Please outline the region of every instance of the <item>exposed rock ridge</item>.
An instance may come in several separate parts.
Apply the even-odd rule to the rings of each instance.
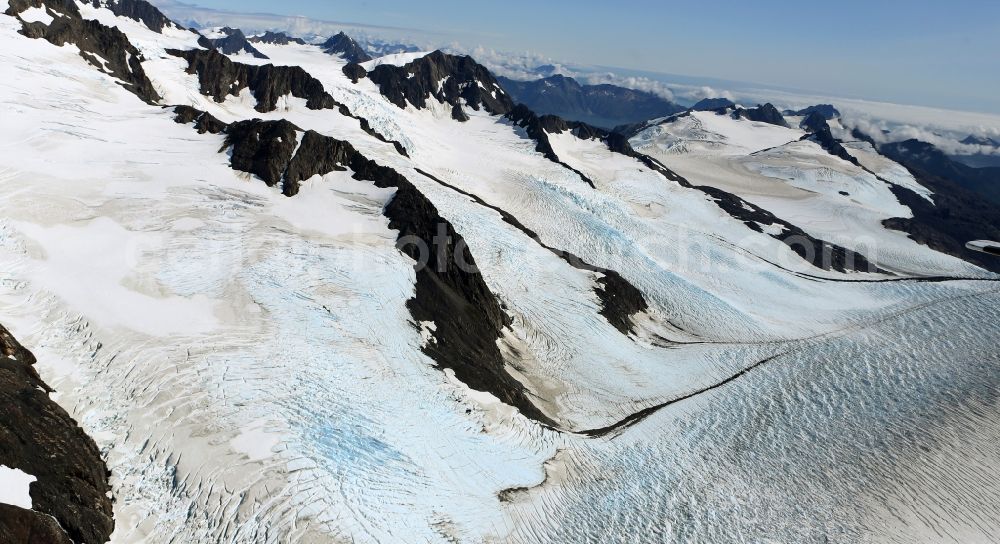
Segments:
[[[494,115],[504,115],[514,108],[513,102],[487,68],[479,64],[469,56],[455,56],[436,51],[403,66],[381,65],[368,72],[354,64],[345,65],[344,72],[355,81],[365,76],[378,85],[381,93],[391,102],[401,108],[409,104],[419,109],[427,108],[427,100],[432,99],[451,105],[453,118],[460,121],[467,120],[462,108],[467,106],[477,111],[481,108]]]
[[[167,17],[157,8],[145,0],[90,0],[90,4],[97,8],[105,8],[111,11],[114,15],[129,18],[141,22],[151,30],[160,33],[167,27],[184,28],[175,23]]]
[[[269,64],[261,66],[250,65],[234,62],[225,55],[215,50],[167,50],[169,54],[185,59],[188,63],[187,73],[198,75],[202,94],[213,97],[217,102],[224,102],[228,96],[238,96],[245,89],[249,89],[257,101],[256,110],[262,113],[270,112],[276,109],[278,100],[289,95],[306,100],[306,105],[310,110],[331,109],[340,106],[325,90],[322,84],[299,66],[276,66]]]
[[[34,368],[36,358],[15,340],[7,329],[0,325],[0,464],[22,471],[38,479],[30,485],[32,511],[0,504],[0,542],[42,543],[57,542],[104,543],[110,538],[114,525],[108,470],[95,443],[59,405],[49,398],[50,388],[42,381]]]
[[[275,66],[271,64],[257,66],[234,62],[225,55],[211,49],[182,51],[168,50],[169,54],[188,60],[188,73],[198,75],[202,93],[222,103],[230,96],[239,96],[244,89],[249,89],[257,101],[256,110],[262,113],[274,111],[277,107],[278,100],[289,95],[306,100],[306,107],[315,110],[336,108],[342,115],[358,120],[362,130],[381,141],[393,145],[398,153],[407,157],[407,151],[398,141],[390,140],[373,129],[367,120],[352,113],[346,105],[338,103],[325,89],[322,83],[299,66]]]
[[[59,47],[68,43],[76,45],[82,57],[101,71],[115,78],[125,88],[146,102],[152,104],[158,102],[160,98],[144,71],[141,63],[143,59],[140,53],[129,41],[126,35],[117,28],[106,26],[97,21],[83,18],[76,3],[71,0],[9,0],[9,6],[5,13],[18,18],[22,24],[21,34],[34,39],[44,39]],[[39,22],[24,22],[18,15],[27,8],[44,8],[53,19],[50,24]]]
[[[224,131],[227,125],[210,114],[189,106],[181,106],[174,107],[175,119],[176,123],[187,124],[193,123],[197,131],[202,134],[207,133],[218,134]]]

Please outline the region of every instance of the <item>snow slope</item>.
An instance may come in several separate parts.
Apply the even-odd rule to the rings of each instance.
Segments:
[[[36,353],[43,378],[106,454],[116,498],[116,542],[374,542],[785,541],[970,542],[1000,531],[997,479],[997,361],[990,339],[1000,333],[995,276],[881,228],[880,219],[907,213],[877,177],[827,154],[794,130],[699,112],[639,134],[632,144],[695,183],[724,188],[819,237],[861,247],[873,239],[883,273],[847,274],[813,268],[780,241],[728,214],[703,192],[680,184],[600,142],[565,133],[548,135],[562,165],[545,158],[522,129],[499,117],[466,108],[467,123],[453,121],[450,105],[397,108],[366,78],[354,84],[341,72],[345,63],[312,45],[256,45],[270,60],[237,59],[246,63],[300,66],[380,135],[403,144],[408,158],[335,109],[310,111],[301,99],[285,97],[274,112],[260,113],[250,92],[216,103],[167,49],[197,48],[196,35],[168,28],[165,36],[102,9],[86,8],[84,15],[121,28],[144,55],[143,66],[166,105],[193,105],[227,123],[252,118],[283,120],[342,140],[411,180],[465,239],[487,284],[505,306],[512,323],[500,343],[509,368],[557,428],[529,419],[488,392],[472,390],[421,351],[433,339],[434,323],[414,323],[406,303],[415,294],[413,262],[399,250],[383,210],[395,193],[337,171],[307,180],[294,199],[231,167],[221,137],[175,123],[170,109],[146,105],[80,58],[72,44],[60,47],[19,35],[17,20],[0,15],[0,102],[7,130],[0,136],[0,264],[0,312],[17,336]],[[619,273],[643,294],[650,308],[635,317],[635,334],[622,334],[600,312],[596,272],[571,266],[552,247]],[[865,156],[873,172],[914,184],[890,160]],[[940,282],[909,281],[909,275],[966,278]]]

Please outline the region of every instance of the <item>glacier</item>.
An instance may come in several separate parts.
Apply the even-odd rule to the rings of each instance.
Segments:
[[[265,113],[249,88],[219,101],[202,93],[198,76],[169,50],[199,49],[196,33],[169,26],[159,31],[90,3],[81,3],[82,17],[120,29],[136,48],[160,104],[147,104],[67,45],[27,38],[14,15],[0,15],[0,209],[0,317],[38,358],[37,368],[56,400],[92,435],[107,463],[114,497],[115,542],[986,542],[1000,533],[1000,469],[999,276],[882,227],[883,219],[910,216],[884,180],[930,195],[905,169],[859,143],[847,147],[865,169],[828,154],[802,131],[702,112],[652,125],[630,139],[633,147],[695,185],[687,186],[595,139],[568,131],[547,134],[560,163],[547,159],[524,129],[505,117],[465,105],[466,122],[455,121],[452,106],[430,98],[426,108],[393,105],[368,78],[355,83],[343,73],[347,62],[308,44],[254,44],[269,60],[234,55],[243,64],[301,67],[347,110],[308,108],[304,99],[286,95]],[[384,210],[396,192],[355,178],[349,169],[311,177],[291,199],[251,174],[232,169],[224,134],[200,133],[174,120],[173,105],[192,106],[224,122],[281,120],[343,141],[409,180],[462,235],[484,280],[511,320],[497,344],[506,366],[547,421],[529,417],[491,392],[474,390],[427,354],[437,325],[415,321],[408,308],[417,280],[412,259],[400,251]],[[725,190],[821,239],[868,256],[881,271],[841,272],[814,267],[779,239],[780,224],[748,226],[695,186]],[[595,287],[605,274],[570,265],[553,248],[619,275],[643,294],[649,307],[633,316],[634,332],[624,335],[604,315]],[[25,23],[48,25],[59,18],[45,1],[20,14]],[[425,57],[421,52],[372,61],[370,67],[408,65]]]

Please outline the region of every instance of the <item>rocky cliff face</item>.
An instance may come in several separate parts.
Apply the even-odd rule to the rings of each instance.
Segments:
[[[513,102],[487,68],[467,56],[454,56],[437,51],[403,66],[381,65],[362,75],[352,64],[344,68],[351,78],[367,77],[379,86],[380,91],[389,101],[404,109],[408,103],[419,109],[426,108],[428,98],[452,105],[455,120],[464,121],[463,103],[474,110],[484,109],[494,115],[504,115],[514,108]]]
[[[277,66],[271,65],[257,66],[235,63],[223,54],[213,50],[168,50],[170,54],[188,60],[188,73],[198,75],[202,93],[212,97],[219,102],[223,102],[229,96],[238,96],[243,89],[249,89],[258,102],[256,109],[262,113],[274,111],[280,98],[289,95],[306,100],[308,109],[330,109],[340,106],[325,90],[322,84],[299,66]]]
[[[37,479],[30,487],[33,510],[0,505],[0,541],[27,544],[57,542],[104,543],[108,540],[114,527],[108,470],[95,443],[58,404],[49,398],[50,389],[40,378],[34,368],[36,358],[15,339],[7,329],[0,325],[0,422],[0,463],[33,476]]]
[[[57,46],[72,44],[78,48],[81,56],[95,67],[118,80],[122,86],[148,103],[156,103],[160,98],[142,68],[142,56],[123,33],[116,28],[106,26],[96,21],[83,19],[76,3],[69,0],[11,0],[5,14],[18,17],[22,24],[21,33],[29,38],[44,39]],[[25,22],[17,16],[25,10],[32,7],[45,9],[53,19],[50,24],[39,22]]]

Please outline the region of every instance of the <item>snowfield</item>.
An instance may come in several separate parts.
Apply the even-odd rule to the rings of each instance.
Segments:
[[[0,465],[0,504],[11,505],[27,509],[31,509],[33,504],[29,492],[30,488],[30,484],[37,480],[35,477],[25,473],[18,469],[12,469],[6,466]]]
[[[1000,356],[999,277],[884,228],[881,220],[912,215],[893,196],[884,179],[929,195],[904,168],[860,144],[848,148],[867,170],[828,154],[801,131],[701,112],[652,126],[631,140],[634,147],[696,184],[724,189],[819,238],[860,251],[883,271],[844,273],[813,267],[775,237],[781,225],[750,228],[696,188],[684,186],[603,144],[565,132],[547,135],[562,165],[545,158],[523,129],[500,117],[466,107],[468,122],[455,122],[448,104],[398,108],[367,78],[354,84],[341,71],[346,63],[313,45],[254,45],[271,60],[238,57],[238,62],[302,67],[377,133],[405,147],[406,157],[335,109],[309,110],[302,99],[285,97],[273,112],[261,113],[251,92],[219,102],[201,93],[197,76],[166,50],[197,48],[197,34],[169,27],[161,34],[87,3],[84,16],[120,28],[137,48],[162,105],[147,105],[81,58],[74,44],[60,47],[19,35],[20,21],[0,14],[0,305],[1,320],[38,358],[37,368],[56,399],[96,441],[106,458],[115,495],[115,542],[985,542],[1000,532]],[[191,105],[227,123],[248,119],[281,120],[342,140],[408,179],[463,236],[486,283],[512,319],[499,344],[508,369],[554,426],[532,420],[488,392],[471,389],[421,349],[434,339],[434,322],[415,322],[407,306],[415,291],[414,262],[399,250],[383,210],[396,194],[343,170],[307,179],[294,199],[231,166],[223,135],[203,134],[174,121],[173,105]],[[604,318],[595,288],[602,274],[570,265],[552,247],[621,274],[649,302],[628,335]],[[371,62],[405,66],[422,54],[388,56]]]

